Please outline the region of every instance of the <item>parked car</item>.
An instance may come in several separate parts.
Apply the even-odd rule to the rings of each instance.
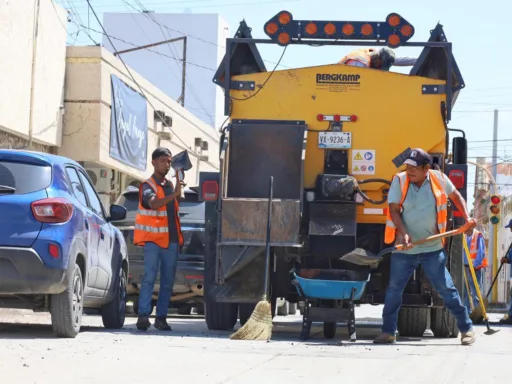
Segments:
[[[28,309],[39,312],[50,311],[53,331],[60,337],[74,338],[79,333],[84,310],[101,314],[104,326],[110,329],[122,328],[125,320],[126,300],[126,277],[128,273],[128,261],[125,241],[120,231],[112,225],[110,221],[123,219],[126,215],[126,208],[116,205],[110,205],[110,214],[107,215],[87,173],[78,163],[67,158],[44,153],[18,150],[0,150],[0,307]]]
[[[204,202],[199,202],[197,190],[189,188],[184,188],[184,197],[180,202],[179,213],[184,240],[184,244],[180,251],[170,307],[177,309],[179,314],[190,314],[193,307],[197,309],[198,314],[204,314],[203,292],[204,270]],[[144,270],[143,247],[133,245],[133,232],[136,213],[138,209],[138,188],[130,185],[122,194],[115,203],[128,209],[126,219],[114,223],[122,232],[126,240],[130,263],[130,273],[128,281],[128,300],[133,301],[133,310],[138,315],[138,297]],[[159,273],[154,288],[154,293],[151,312],[155,306],[159,288]]]

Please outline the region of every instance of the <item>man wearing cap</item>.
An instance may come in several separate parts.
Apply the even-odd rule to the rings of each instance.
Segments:
[[[503,258],[502,256],[501,262],[502,264],[506,263],[511,264],[512,262],[512,244],[511,244],[508,249],[506,254]],[[505,318],[498,321],[502,324],[512,325],[512,297],[511,299],[511,303],[510,307],[508,311],[508,317]],[[512,218],[505,227],[505,228],[510,229],[511,233],[512,231]],[[512,295],[512,290],[511,292],[511,297]]]
[[[391,258],[390,277],[384,304],[382,334],[373,341],[381,344],[394,343],[399,310],[402,304],[402,294],[412,274],[420,263],[433,286],[443,299],[446,306],[456,319],[461,335],[461,343],[466,346],[475,342],[471,320],[458,292],[446,267],[446,256],[443,240],[435,240],[414,246],[411,243],[439,233],[446,233],[448,198],[452,200],[467,222],[474,228],[475,222],[470,217],[463,198],[446,175],[439,171],[430,169],[431,160],[430,155],[419,148],[412,150],[405,161],[406,171],[394,175],[388,196],[389,207],[385,232],[385,243],[405,244],[405,250],[393,251]]]
[[[181,184],[177,170],[176,173],[176,189],[166,176],[171,168],[172,157],[169,149],[160,147],[155,150],[152,155],[153,175],[139,186],[139,205],[135,220],[134,239],[134,245],[144,246],[144,274],[142,281],[139,298],[139,317],[136,325],[139,330],[147,330],[151,325],[149,320],[153,290],[159,268],[160,266],[160,286],[156,308],[156,316],[154,327],[160,330],[171,331],[170,327],[166,320],[177,266],[179,248],[183,245],[183,239],[178,212],[181,193]]]
[[[416,62],[416,58],[404,57],[396,57],[394,51],[388,47],[384,47],[378,51],[373,48],[364,48],[353,51],[348,54],[339,61],[339,64],[361,67],[366,68],[370,68],[388,71],[390,70],[391,66],[413,66]]]

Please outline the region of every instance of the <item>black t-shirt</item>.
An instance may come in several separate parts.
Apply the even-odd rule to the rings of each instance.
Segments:
[[[176,224],[176,212],[175,208],[174,201],[172,201],[166,205],[167,211],[170,242],[178,242],[178,232]],[[153,196],[156,196],[156,194],[153,190],[148,183],[144,183],[142,189],[142,206],[146,209],[150,210],[149,201]],[[161,185],[164,189],[165,197],[173,193],[174,189],[170,182],[166,178],[164,183],[160,182],[153,174],[152,179],[157,185]]]

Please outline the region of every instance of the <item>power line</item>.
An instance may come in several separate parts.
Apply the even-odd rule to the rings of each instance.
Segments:
[[[158,110],[146,95],[144,91],[133,75],[129,68],[121,57],[119,58],[132,80],[137,86],[142,94],[153,109],[159,116],[163,122],[164,118]],[[86,0],[95,18],[102,29],[103,30],[113,49],[118,52],[109,36],[107,35],[103,25],[100,20],[90,2],[90,0]],[[187,148],[192,148],[188,144],[181,139],[170,127],[167,127],[183,145]],[[215,167],[215,165],[207,161],[206,163]]]
[[[79,26],[95,33],[98,33],[104,36],[108,36],[113,39],[118,41],[129,45],[134,47],[138,47],[139,45],[133,43],[118,37],[114,36],[111,34],[106,34],[93,28],[83,25],[79,25]],[[174,57],[164,53],[155,50],[150,48],[145,48],[143,49],[158,55],[178,61],[183,61],[183,59]],[[215,72],[217,70],[195,63],[188,61],[185,61],[187,65],[196,66],[196,67]]]
[[[208,117],[213,127],[215,128],[215,120],[203,105],[191,84],[188,82],[186,73],[183,74],[185,83],[188,87],[200,107]],[[149,17],[149,19],[158,24],[160,30],[165,39],[171,39],[170,35],[166,36],[164,31],[161,25],[157,21],[154,16],[149,13],[141,12],[141,10],[137,10],[136,8],[132,7],[142,14]],[[172,56],[175,56],[172,49],[174,47],[170,44],[166,44]],[[143,4],[138,0],[134,1],[140,6],[142,10],[146,10]],[[125,0],[123,0],[124,4],[132,6]],[[183,71],[183,67],[184,63],[182,61],[181,66],[182,73]]]

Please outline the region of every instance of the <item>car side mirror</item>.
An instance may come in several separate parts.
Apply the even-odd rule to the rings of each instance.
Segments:
[[[110,214],[108,220],[109,222],[114,221],[124,220],[125,219],[127,215],[127,211],[125,207],[119,205],[114,204],[110,205]]]

